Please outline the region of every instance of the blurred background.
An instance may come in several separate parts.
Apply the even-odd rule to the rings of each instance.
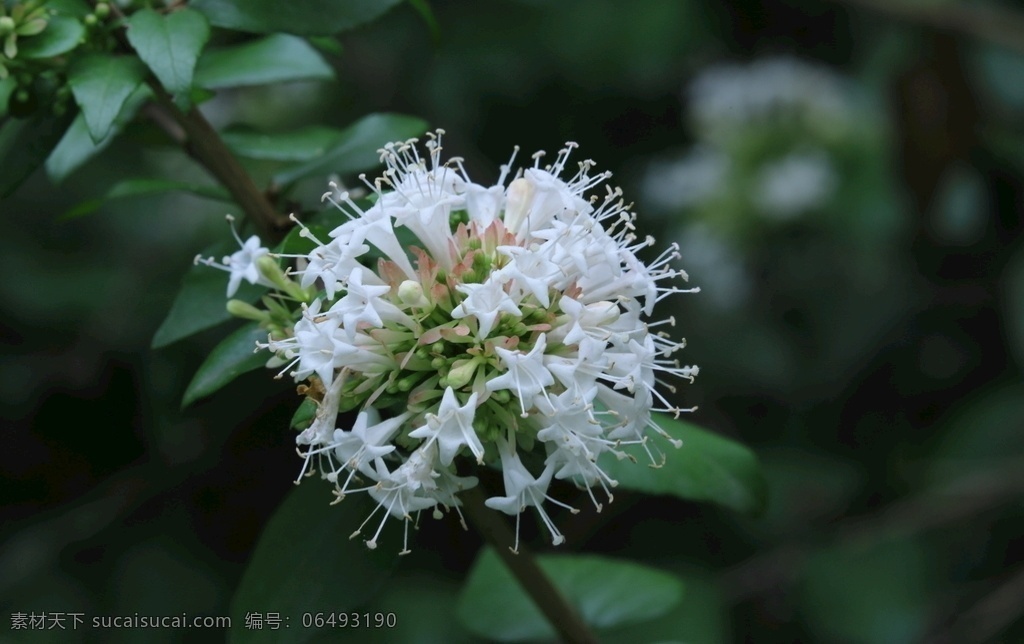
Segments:
[[[223,92],[202,108],[212,121],[281,131],[313,122],[342,127],[363,114],[385,110],[414,115],[445,129],[448,152],[463,157],[475,181],[492,182],[513,148],[554,151],[571,139],[635,201],[643,232],[682,247],[682,266],[702,292],[662,302],[689,343],[680,359],[701,366],[698,380],[680,391],[679,404],[700,409],[688,419],[750,445],[763,461],[772,496],[765,516],[745,519],[708,505],[623,494],[601,515],[559,516],[571,550],[637,557],[685,576],[692,630],[678,637],[692,642],[773,641],[896,642],[1024,641],[1024,242],[1020,239],[1024,166],[1024,6],[1014,2],[751,0],[436,1],[437,33],[407,4],[341,39],[342,49],[330,58],[341,82],[289,84]],[[143,122],[56,187],[40,172],[0,205],[0,301],[3,506],[0,517],[0,601],[4,611],[61,610],[100,614],[224,614],[263,525],[290,489],[300,466],[288,422],[297,402],[293,387],[253,371],[209,399],[181,410],[181,396],[195,370],[227,325],[156,351],[149,344],[196,252],[227,235],[224,204],[183,196],[111,200],[89,216],[67,219],[63,214],[131,173],[203,178],[184,153]],[[431,593],[454,593],[480,542],[447,522],[427,522],[398,575],[410,583],[430,577]],[[371,600],[385,606],[404,589],[394,586]],[[132,640],[138,633],[109,631],[102,641]],[[149,631],[146,639],[176,641],[174,631]],[[268,176],[273,164],[251,165],[256,177]],[[524,533],[542,550],[545,543],[529,525]],[[47,641],[47,633],[31,632],[22,641]]]

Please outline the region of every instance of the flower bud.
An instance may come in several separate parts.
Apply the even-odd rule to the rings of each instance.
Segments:
[[[477,359],[471,359],[467,360],[459,360],[453,363],[452,369],[448,372],[447,379],[448,385],[454,389],[460,389],[469,383],[472,379],[475,373],[478,363]]]
[[[236,299],[232,299],[227,302],[226,307],[227,311],[232,315],[236,317],[262,322],[269,321],[271,316],[269,311],[259,309],[249,303]]]
[[[514,233],[518,232],[529,211],[535,190],[533,184],[525,178],[518,178],[511,182],[507,191],[507,202],[504,222],[505,228]]]
[[[429,306],[430,302],[425,296],[422,286],[418,282],[411,280],[405,280],[398,286],[398,297],[401,303],[407,307],[414,308],[423,308]]]

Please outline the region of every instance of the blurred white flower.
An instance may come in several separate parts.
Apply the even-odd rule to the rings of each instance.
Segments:
[[[723,65],[711,67],[693,80],[687,94],[694,130],[706,138],[727,137],[735,134],[735,127],[746,128],[757,127],[768,121],[802,121],[813,126],[845,123],[852,116],[844,82],[827,68],[789,57],[775,57],[757,60],[747,65]]]
[[[729,159],[722,151],[711,146],[699,144],[677,160],[664,160],[653,163],[648,169],[643,181],[642,189],[645,197],[654,207],[665,210],[675,210],[692,207],[705,201],[726,187],[729,167]]]
[[[752,197],[756,210],[768,217],[779,220],[791,219],[825,204],[832,195],[838,184],[838,178],[826,155],[820,151],[816,150],[811,152],[795,152],[761,167],[757,175]]]

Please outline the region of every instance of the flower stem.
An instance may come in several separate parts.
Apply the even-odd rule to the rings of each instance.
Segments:
[[[525,547],[520,546],[518,554],[512,551],[514,540],[510,529],[497,513],[484,505],[484,495],[478,486],[462,492],[459,497],[463,502],[463,508],[470,521],[493,548],[553,627],[563,641],[582,644],[596,643],[598,640],[574,608],[554,585]]]

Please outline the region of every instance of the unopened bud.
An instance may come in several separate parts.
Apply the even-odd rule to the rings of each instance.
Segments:
[[[424,308],[430,304],[429,300],[425,297],[421,284],[413,280],[405,280],[398,286],[398,298],[406,307],[419,308]]]
[[[473,359],[455,361],[447,376],[447,384],[454,389],[459,389],[463,387],[471,381],[477,368],[477,360]]]
[[[232,299],[227,302],[226,307],[227,311],[233,316],[245,319],[262,322],[269,321],[270,317],[269,311],[257,308],[249,303],[236,299]]]

